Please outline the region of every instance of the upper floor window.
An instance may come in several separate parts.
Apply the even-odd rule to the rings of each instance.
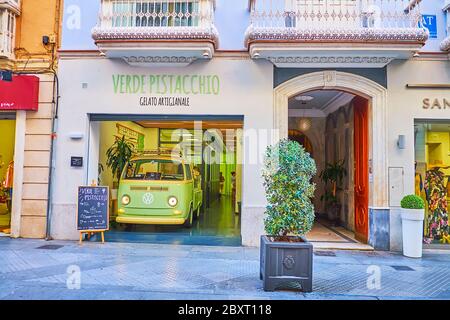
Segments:
[[[115,1],[112,3],[113,23],[113,27],[173,27],[198,26],[199,22],[199,4],[198,0],[186,1],[169,0],[161,1]]]
[[[4,57],[11,58],[13,53],[14,48],[15,28],[16,22],[16,18],[14,13],[6,9],[0,9],[0,57]]]
[[[446,0],[443,9],[446,15],[446,36],[442,42],[441,43],[440,47],[442,51],[449,51],[450,49],[450,0]]]
[[[446,26],[447,36],[450,36],[450,0],[446,0],[443,9],[444,13],[445,11],[446,19]]]

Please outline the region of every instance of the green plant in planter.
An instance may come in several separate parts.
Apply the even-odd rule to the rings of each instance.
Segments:
[[[264,184],[268,205],[266,209],[265,230],[268,234],[273,236],[304,235],[309,232],[312,228],[315,216],[314,213],[314,207],[311,201],[316,186],[311,182],[312,177],[316,174],[316,166],[314,161],[301,145],[294,141],[283,139],[275,145],[268,147],[265,155],[264,166],[262,175],[264,180]]]
[[[338,197],[338,191],[342,190],[341,186],[344,178],[347,174],[347,171],[344,165],[346,161],[342,160],[334,163],[327,163],[325,169],[320,173],[320,177],[325,184],[326,188],[324,195],[321,196],[321,200],[325,202],[326,206],[335,209],[339,208],[341,204]]]
[[[102,163],[99,163],[98,166],[98,180],[97,185],[101,185],[101,176],[104,171],[104,167]]]
[[[114,177],[119,181],[124,168],[132,156],[133,155],[134,145],[126,140],[124,135],[122,138],[116,140],[112,146],[108,149],[106,154],[107,156],[107,160],[106,164],[112,171]]]
[[[420,197],[416,195],[406,195],[401,201],[401,208],[406,209],[425,209],[425,204],[424,200]]]

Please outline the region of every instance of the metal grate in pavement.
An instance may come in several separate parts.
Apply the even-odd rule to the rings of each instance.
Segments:
[[[414,269],[408,266],[394,265],[391,266],[391,267],[396,270],[399,271],[415,271]]]
[[[55,250],[59,249],[63,247],[63,245],[45,245],[38,247],[35,249],[51,250]]]
[[[379,256],[379,253],[378,253],[374,251],[369,251],[365,252],[365,255],[370,256]]]
[[[314,255],[319,256],[336,257],[336,253],[332,251],[314,251]]]

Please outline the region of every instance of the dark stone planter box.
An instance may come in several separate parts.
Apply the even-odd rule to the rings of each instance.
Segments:
[[[302,242],[279,242],[271,241],[268,236],[261,236],[260,259],[260,277],[263,283],[265,291],[273,291],[278,288],[288,285],[290,283],[296,282],[300,284],[304,292],[312,292],[313,252],[313,246],[303,237],[290,237],[293,238],[301,238]]]

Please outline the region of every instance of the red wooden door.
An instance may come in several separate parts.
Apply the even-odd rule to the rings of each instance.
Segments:
[[[368,214],[369,192],[369,164],[368,117],[369,117],[368,110],[368,100],[357,96],[354,100],[354,183],[355,217],[355,236],[357,240],[366,243],[368,242]]]

